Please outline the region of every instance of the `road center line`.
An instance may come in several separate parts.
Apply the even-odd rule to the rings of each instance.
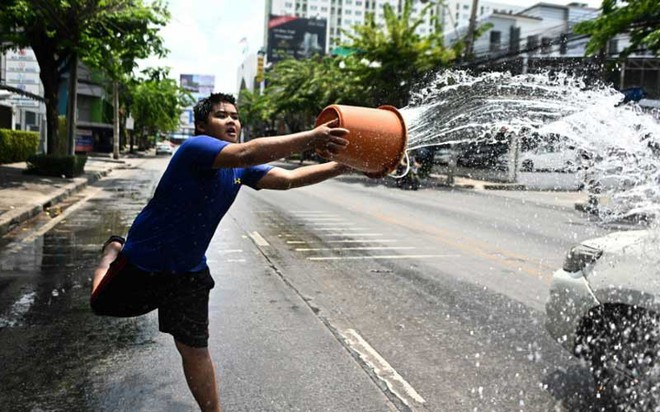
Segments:
[[[328,222],[333,221],[344,222],[346,221],[342,218],[332,217],[319,217],[313,216],[315,217],[300,217],[298,218],[304,220],[309,221],[309,220],[313,221],[319,221]]]
[[[332,250],[336,251],[347,250],[406,250],[415,249],[415,247],[409,246],[383,246],[381,247],[347,247],[325,248],[297,248],[294,250],[303,252],[310,251],[317,251]]]
[[[415,390],[390,364],[353,329],[349,329],[340,333],[344,340],[351,350],[355,352],[360,358],[373,372],[380,380],[384,382],[391,393],[399,399],[407,406],[413,410],[416,410],[415,406],[421,406],[426,402]]]
[[[383,234],[381,233],[352,233],[348,234],[344,233],[339,233],[335,234],[329,233],[327,233],[323,235],[326,236],[330,237],[343,236],[363,236],[367,237],[374,236],[383,236]]]
[[[393,239],[352,239],[348,240],[335,240],[325,242],[327,243],[365,243],[372,242],[387,243],[396,242],[399,240]]]
[[[323,227],[325,228],[313,228],[314,230],[321,231],[354,231],[367,230],[364,228],[327,228]]]
[[[380,255],[376,256],[370,255],[372,256],[340,256],[318,257],[309,257],[306,259],[315,261],[326,260],[360,260],[383,259],[416,259],[439,258],[451,258],[460,257],[460,255]]]
[[[259,246],[269,246],[269,243],[256,231],[255,231],[248,234],[253,241]]]

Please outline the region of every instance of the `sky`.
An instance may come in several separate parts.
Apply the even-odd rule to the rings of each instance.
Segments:
[[[165,59],[149,59],[140,63],[140,67],[166,66],[171,68],[170,75],[178,81],[180,74],[202,74],[215,76],[215,91],[233,94],[238,93],[237,69],[243,60],[243,53],[246,47],[250,53],[256,52],[263,45],[264,27],[264,0],[166,0],[172,16],[170,22],[160,31],[170,52]],[[599,7],[602,0],[497,0],[497,2],[527,7],[542,1],[546,3],[565,5],[573,1],[585,3],[592,7]],[[245,37],[247,44],[241,42]]]

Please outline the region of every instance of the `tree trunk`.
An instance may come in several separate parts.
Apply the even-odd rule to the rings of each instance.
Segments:
[[[120,140],[119,131],[119,90],[118,83],[115,79],[113,82],[113,114],[114,112],[113,121],[113,159],[119,159]]]
[[[44,97],[46,101],[47,138],[46,147],[46,154],[63,154],[65,149],[60,143],[59,134],[58,111],[59,71],[58,73],[57,61],[52,51],[52,46],[47,43],[50,41],[44,34],[43,38],[36,34],[32,34],[31,44],[40,68],[40,77],[44,90]]]
[[[78,65],[77,52],[72,54],[69,64],[69,80],[68,89],[67,112],[67,154],[71,155],[75,155],[75,150],[77,130],[77,118],[76,114],[77,110],[77,81],[78,77],[77,74],[78,70],[77,69]]]

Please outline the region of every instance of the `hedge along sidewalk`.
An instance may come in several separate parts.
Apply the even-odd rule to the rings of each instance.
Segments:
[[[5,164],[0,165],[0,236],[2,236],[22,223],[42,212],[47,208],[54,205],[110,173],[115,168],[124,166],[125,161],[110,161],[92,158],[88,158],[85,168],[85,172],[82,176],[70,179],[32,175],[22,173],[27,167],[25,162]]]

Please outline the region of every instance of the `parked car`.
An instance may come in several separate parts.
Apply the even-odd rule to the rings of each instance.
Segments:
[[[163,142],[156,145],[156,152],[155,150],[156,155],[166,154],[167,155],[171,155],[173,154],[173,150],[172,146],[168,143],[167,142]]]
[[[534,149],[529,151],[521,152],[519,161],[520,163],[520,170],[530,172],[534,171],[551,172],[575,172],[579,164],[579,152],[573,147],[558,147],[547,145],[549,146],[539,146]]]
[[[497,168],[501,165],[501,158],[507,155],[509,148],[508,142],[504,141],[476,141],[465,144],[457,145],[456,152],[456,165],[463,167],[482,169]]]
[[[448,166],[452,160],[452,157],[456,155],[454,155],[454,150],[450,147],[440,147],[435,150],[433,160],[433,164],[440,166]]]
[[[553,337],[572,353],[589,364],[599,391],[613,403],[612,410],[658,410],[660,404],[656,387],[660,379],[658,356],[660,345],[659,315],[660,311],[660,249],[658,243],[660,236],[656,231],[650,229],[610,233],[606,236],[585,241],[571,249],[562,268],[554,273],[550,289],[550,296],[546,306],[546,328]]]

